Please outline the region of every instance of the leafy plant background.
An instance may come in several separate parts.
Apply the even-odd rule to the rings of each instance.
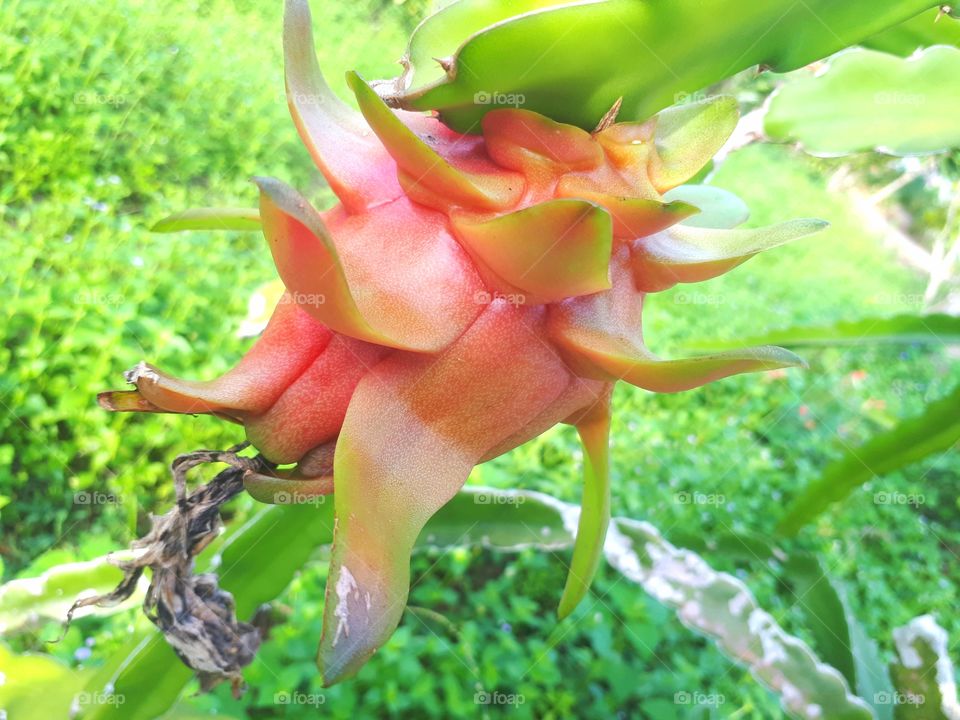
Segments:
[[[251,204],[253,173],[283,176],[318,199],[331,197],[296,136],[283,99],[279,3],[215,0],[62,2],[54,12],[41,0],[13,0],[0,7],[0,230],[6,253],[0,272],[0,557],[4,580],[32,576],[65,561],[94,558],[128,543],[173,497],[166,466],[177,453],[201,447],[225,447],[239,440],[236,429],[208,418],[107,416],[94,405],[95,392],[121,384],[120,372],[146,356],[172,371],[212,377],[233,365],[249,342],[235,337],[252,290],[275,275],[260,237],[245,233],[148,234],[152,222],[183,207]],[[314,663],[325,577],[322,555],[307,565],[281,597],[280,608],[291,620],[276,627],[247,676],[252,691],[236,702],[226,689],[181,701],[180,716],[216,712],[228,717],[314,717],[317,707],[277,704],[279,693],[316,693],[330,717],[373,716],[468,717],[505,708],[477,706],[476,691],[523,695],[523,704],[506,708],[515,717],[607,716],[772,718],[780,715],[778,699],[616,573],[604,569],[590,598],[559,627],[553,616],[569,557],[565,552],[460,550],[417,555],[410,603],[442,614],[426,624],[410,617],[354,682],[320,691]],[[676,545],[696,547],[713,565],[743,579],[787,630],[818,646],[784,568],[776,561],[714,540],[773,533],[786,503],[845,451],[946,395],[960,380],[960,364],[945,346],[917,344],[806,350],[810,371],[733,378],[681,396],[655,396],[626,386],[618,389],[612,436],[614,514],[651,520]],[[786,146],[752,145],[729,156],[710,181],[747,199],[755,226],[806,214],[831,220],[830,231],[755,259],[724,278],[658,295],[650,304],[647,333],[654,348],[668,351],[704,337],[740,338],[790,326],[920,311],[925,284],[868,230],[845,194],[828,191],[826,179],[841,161],[809,158]],[[820,552],[825,569],[847,588],[847,603],[887,660],[893,659],[892,629],[923,613],[933,613],[954,639],[959,638],[960,458],[950,451],[869,483],[794,539],[791,548]],[[389,77],[411,27],[427,12],[424,0],[315,3],[320,61],[338,91],[343,71],[356,67],[365,77]],[[579,453],[572,429],[561,428],[475,471],[475,483],[536,489],[576,503],[580,494]],[[58,645],[59,623],[43,622],[6,640],[11,651],[49,654],[77,669],[97,668],[142,620],[127,610],[111,617],[80,619]],[[942,227],[946,213],[932,191],[915,181],[897,193],[916,235]],[[868,183],[880,188],[903,171],[899,162],[870,155],[855,159]],[[772,79],[747,74],[730,85],[748,106],[760,104]],[[722,697],[717,705],[677,703],[677,692]],[[256,508],[243,499],[229,509],[239,524]]]

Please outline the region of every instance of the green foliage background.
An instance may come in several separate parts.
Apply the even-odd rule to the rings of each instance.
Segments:
[[[172,499],[167,466],[177,453],[203,447],[222,448],[241,439],[236,428],[209,418],[109,416],[95,406],[96,391],[123,386],[121,372],[144,357],[177,374],[209,379],[233,365],[249,343],[234,336],[252,289],[275,275],[262,239],[251,233],[151,235],[146,230],[159,217],[190,206],[254,204],[253,173],[280,176],[321,201],[331,197],[297,138],[284,103],[280,49],[281,3],[216,0],[9,1],[0,6],[0,241],[6,252],[0,271],[0,562],[5,580],[125,545]],[[661,607],[610,571],[602,574],[591,598],[559,627],[553,617],[569,557],[525,552],[515,556],[466,550],[416,558],[411,603],[445,614],[449,627],[407,618],[398,633],[353,682],[323,692],[323,713],[334,716],[472,717],[505,709],[475,704],[476,691],[523,694],[525,703],[505,710],[519,717],[777,717],[777,701],[706,642],[688,633]],[[698,544],[711,562],[742,577],[789,630],[809,639],[779,566],[713,551],[705,540],[735,533],[771,533],[785,502],[846,445],[854,445],[948,392],[960,379],[960,363],[943,348],[888,348],[809,351],[810,371],[735,378],[680,396],[656,396],[624,386],[618,391],[613,436],[614,514],[649,519],[677,544]],[[826,191],[829,163],[802,158],[783,147],[753,146],[730,157],[712,181],[747,199],[757,225],[804,215],[830,219],[830,231],[753,260],[727,277],[654,297],[646,330],[653,348],[666,354],[703,337],[751,335],[789,325],[918,310],[924,282],[899,264],[862,225],[845,198]],[[889,654],[891,628],[929,611],[957,638],[960,461],[954,452],[876,482],[803,534],[798,544],[824,552],[826,566],[846,583],[855,613]],[[238,702],[225,689],[183,705],[232,717],[314,717],[316,707],[276,705],[277,692],[319,692],[313,659],[320,626],[325,568],[319,557],[284,594],[290,621],[276,629],[247,676],[252,690]],[[320,62],[338,92],[344,70],[356,68],[366,77],[390,77],[409,31],[426,10],[424,1],[314,2]],[[578,501],[580,457],[572,430],[559,429],[477,470],[475,480],[500,487],[523,486]],[[80,620],[58,646],[43,643],[59,632],[51,623],[11,640],[14,650],[51,653],[77,667],[96,667],[123,639],[136,616],[127,612],[107,620]],[[723,695],[720,707],[677,705],[677,692]],[[878,503],[879,493],[924,497],[921,505]],[[239,522],[253,505],[245,499],[231,509]],[[77,493],[96,493],[103,503],[80,504]],[[697,493],[717,502],[686,502]]]

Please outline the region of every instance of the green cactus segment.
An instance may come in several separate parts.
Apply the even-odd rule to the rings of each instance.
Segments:
[[[714,278],[741,264],[758,253],[777,247],[825,228],[829,223],[815,219],[798,219],[765,228],[738,230],[715,229],[677,226],[662,234],[638,239],[633,244],[633,265],[637,287],[647,292],[658,292],[669,288],[678,283],[695,283]]]
[[[425,85],[444,79],[447,71],[443,66],[464,39],[497,23],[505,21],[519,14],[533,12],[570,3],[570,0],[514,0],[507,2],[496,0],[481,0],[474,2],[453,2],[421,22],[412,36],[405,56],[401,62],[410,69],[411,74],[416,73],[416,84]],[[437,48],[449,48],[448,57],[437,53]]]
[[[357,212],[399,196],[401,192],[392,172],[391,161],[375,137],[370,135],[361,115],[340,101],[325,82],[318,63],[313,40],[311,14],[306,0],[287,0],[284,15],[283,48],[287,100],[293,121],[306,147],[333,190],[348,211]]]
[[[960,48],[938,46],[906,59],[877,51],[857,49],[839,55],[831,61],[828,70],[819,76],[800,76],[789,80],[772,99],[765,120],[765,130],[773,140],[798,141],[812,154],[837,155],[876,149],[896,155],[933,153],[960,146],[960,95],[957,91],[960,74]]]
[[[621,119],[644,119],[684,97],[751,66],[764,65],[783,73],[827,56],[938,5],[930,0],[807,0],[771,0],[761,3],[740,3],[729,0],[678,0],[656,3],[633,0],[594,0],[559,4],[523,2],[517,5],[506,0],[461,0],[422,23],[412,37],[403,76],[377,84],[377,90],[393,106],[413,110],[438,110],[444,123],[459,132],[478,133],[483,115],[498,107],[522,107],[591,131],[620,96],[623,100]]]
[[[868,39],[861,44],[868,48],[906,57],[918,50],[936,45],[960,46],[960,21],[943,12],[938,8],[934,8]]]
[[[682,221],[685,226],[719,229],[733,229],[749,219],[750,212],[746,203],[733,193],[721,188],[709,185],[683,185],[665,193],[664,198],[672,205],[683,203],[699,208],[699,213],[686,218]]]
[[[739,119],[739,110],[735,98],[719,96],[702,101],[677,105],[658,113],[656,120],[655,140],[658,160],[651,163],[651,178],[656,186],[663,189],[676,187],[690,179],[714,157],[733,132]]]
[[[515,205],[520,198],[524,187],[523,177],[509,173],[481,174],[455,168],[417,136],[380,98],[355,72],[349,72],[346,79],[356,97],[364,118],[397,164],[401,184],[408,195],[423,198],[424,192],[433,197],[446,197],[466,206],[486,210],[493,210]]]
[[[551,308],[548,323],[551,338],[581,375],[607,381],[622,380],[641,388],[655,392],[668,393],[684,391],[736,374],[790,367],[804,367],[804,361],[791,352],[777,347],[767,346],[742,349],[705,356],[674,360],[662,360],[647,349],[642,338],[641,323],[643,296],[624,289],[623,277],[631,272],[629,250],[623,246],[616,252],[611,265],[614,281],[610,291],[570,300]]]
[[[609,455],[610,406],[608,397],[589,411],[576,425],[584,450],[584,490],[573,555],[566,582],[558,609],[559,619],[567,617],[586,596],[603,556],[604,543],[610,520],[610,478]]]
[[[491,220],[477,221],[465,214],[453,214],[452,223],[456,234],[480,265],[493,273],[492,284],[505,294],[519,290],[526,305],[557,302],[565,298],[598,292],[610,287],[608,272],[613,235],[610,215],[600,207],[582,200],[562,199],[544,202]]]
[[[184,231],[209,230],[258,231],[262,228],[259,215],[257,209],[239,208],[198,208],[184,211],[167,217],[154,224],[151,228],[151,232],[164,233],[170,233]]]

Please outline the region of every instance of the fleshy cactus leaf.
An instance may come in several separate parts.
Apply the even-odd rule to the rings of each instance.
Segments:
[[[633,266],[637,287],[647,292],[658,292],[669,288],[678,283],[690,283],[708,280],[726,272],[759,253],[821,230],[827,226],[826,222],[813,219],[797,219],[766,228],[737,230],[714,229],[677,226],[663,233],[639,239],[633,245]]]
[[[949,14],[943,12],[942,7],[933,8],[864,41],[861,45],[871,49],[906,57],[911,55],[918,50],[936,45],[949,45],[960,48],[960,22]]]
[[[613,219],[613,233],[616,238],[632,239],[642,237],[660,232],[699,213],[699,208],[687,202],[676,200],[668,202],[643,198],[625,197],[604,194],[581,189],[572,191],[573,196],[586,198],[606,209]],[[563,182],[558,187],[558,194],[563,195],[566,191]]]
[[[625,344],[602,347],[579,347],[579,352],[588,355],[598,368],[612,378],[620,379],[647,390],[663,393],[678,392],[691,389],[737,374],[766,371],[792,367],[805,367],[803,360],[789,351],[773,346],[764,346],[682,359],[662,360],[650,354],[643,355],[638,348]]]
[[[495,300],[460,339],[437,357],[395,356],[382,361],[360,382],[352,398],[337,445],[334,467],[336,530],[328,583],[319,661],[326,685],[353,674],[392,633],[402,614],[409,586],[409,556],[417,537],[427,520],[459,491],[474,465],[504,440],[524,430],[571,384],[568,369],[535,333],[544,316],[537,310]],[[509,361],[524,356],[523,364]]]
[[[363,242],[366,238],[346,236],[351,228],[348,217],[343,228],[344,243],[338,247],[320,215],[295,191],[275,179],[260,178],[257,182],[261,190],[261,212],[266,236],[282,279],[291,293],[305,299],[304,309],[332,329],[349,336],[388,346],[420,351],[436,351],[452,341],[479,312],[478,306],[470,307],[469,294],[457,293],[451,280],[463,271],[451,246],[444,252],[445,227],[439,215],[416,209],[403,199],[369,212],[382,214],[386,223],[393,223],[405,229],[404,237],[378,238],[379,245],[393,248],[393,273],[382,272],[386,257],[373,252],[377,247]],[[434,262],[437,271],[451,269],[444,284],[424,269]],[[350,283],[350,274],[368,280],[366,286]],[[450,310],[462,320],[451,322],[450,314],[441,312],[441,307]],[[341,248],[353,252],[347,257],[341,256]]]
[[[682,185],[664,193],[664,200],[674,203],[683,202],[696,207],[699,212],[682,220],[685,226],[721,229],[732,229],[749,220],[749,208],[740,198],[728,190],[710,185],[698,184]]]
[[[609,455],[610,404],[608,396],[586,412],[575,424],[584,449],[584,486],[582,503],[573,555],[562,597],[558,609],[559,619],[567,617],[585,597],[602,558],[606,534],[610,519],[610,478]]]
[[[569,297],[593,293],[610,287],[608,272],[613,235],[610,215],[604,209],[584,200],[560,199],[538,204],[491,220],[478,220],[465,212],[452,215],[452,223],[457,237],[480,264],[505,283],[497,289],[504,293],[520,292],[524,303],[533,304],[551,303]]]
[[[408,194],[426,191],[432,196],[449,198],[454,203],[468,207],[486,210],[502,209],[517,203],[524,189],[523,177],[510,173],[475,173],[452,165],[412,131],[354,71],[347,75],[348,84],[355,94],[364,117],[397,164],[401,185]]]
[[[307,0],[285,0],[283,43],[287,100],[292,117],[302,140],[334,192],[349,212],[361,212],[371,206],[394,199],[402,194],[393,171],[392,159],[375,137],[370,134],[361,115],[343,103],[328,86],[319,68],[313,39],[311,14]]]
[[[219,378],[208,382],[194,382],[174,378],[145,363],[127,373],[127,380],[138,387],[135,393],[103,393],[99,401],[114,411],[143,411],[142,404],[148,404],[152,410],[187,414],[212,413],[238,420],[264,411],[273,405],[291,383],[304,372],[330,341],[332,334],[292,302],[281,301],[264,333],[238,365]]]
[[[907,59],[872,50],[854,49],[834,57],[825,72],[815,76],[799,74],[786,82],[771,99],[764,121],[766,133],[774,140],[800,142],[809,153],[832,156],[875,149],[894,155],[927,154],[960,147],[960,125],[955,121],[960,114],[960,95],[955,91],[960,73],[960,48],[937,45]]]
[[[743,349],[678,360],[662,360],[648,350],[643,341],[641,327],[643,296],[636,293],[621,279],[630,274],[630,256],[626,248],[621,248],[612,264],[613,286],[612,290],[581,298],[573,298],[551,307],[550,324],[551,337],[565,353],[566,359],[581,375],[609,381],[623,380],[646,390],[668,393],[691,389],[734,374],[804,366],[804,362],[796,355],[784,349],[770,346]]]
[[[479,133],[481,117],[499,107],[519,106],[590,131],[620,96],[623,100],[622,118],[645,119],[687,94],[694,93],[751,66],[761,65],[782,73],[809,64],[940,4],[934,0],[806,0],[772,0],[747,6],[727,0],[681,0],[654,4],[628,0],[585,0],[561,3],[513,3],[506,0],[460,0],[422,23],[413,34],[402,76],[376,86],[391,105],[410,110],[436,110],[446,125],[461,132]],[[466,17],[468,36],[453,28]],[[717,20],[735,16],[735,23]]]
[[[157,222],[151,227],[151,231],[161,233],[170,233],[183,231],[206,230],[259,231],[262,227],[257,209],[237,208],[198,208],[184,211],[167,217]]]
[[[691,178],[708,163],[726,142],[736,127],[739,117],[739,110],[735,98],[720,96],[668,108],[657,115],[654,138],[657,150],[650,168],[651,178],[655,186],[662,192],[677,187]]]

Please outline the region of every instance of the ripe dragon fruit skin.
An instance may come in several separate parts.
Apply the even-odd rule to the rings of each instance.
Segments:
[[[679,224],[698,210],[684,201],[665,202],[663,194],[690,179],[722,145],[737,122],[736,103],[724,98],[672,108],[643,123],[615,123],[607,117],[593,134],[519,108],[490,111],[475,135],[456,134],[432,117],[389,109],[355,73],[347,75],[361,112],[342,104],[330,91],[317,67],[308,6],[301,0],[286,2],[284,45],[288,99],[297,130],[340,202],[323,213],[278,179],[258,178],[262,229],[287,292],[261,337],[234,369],[212,382],[181,381],[143,363],[127,375],[135,390],[103,393],[100,403],[111,410],[212,414],[243,424],[248,438],[267,460],[296,467],[247,479],[256,497],[284,492],[334,493],[336,521],[319,658],[325,684],[354,674],[395,629],[406,604],[411,547],[428,519],[460,490],[474,466],[523,444],[559,422],[575,425],[585,447],[585,490],[574,556],[559,608],[564,617],[586,593],[597,567],[609,515],[610,394],[618,379],[658,393],[686,390],[737,373],[802,365],[800,359],[782,348],[764,347],[680,360],[661,360],[645,349],[640,328],[645,294],[715,277],[761,251],[821,228],[821,221],[800,220],[761,230],[709,229]]]

